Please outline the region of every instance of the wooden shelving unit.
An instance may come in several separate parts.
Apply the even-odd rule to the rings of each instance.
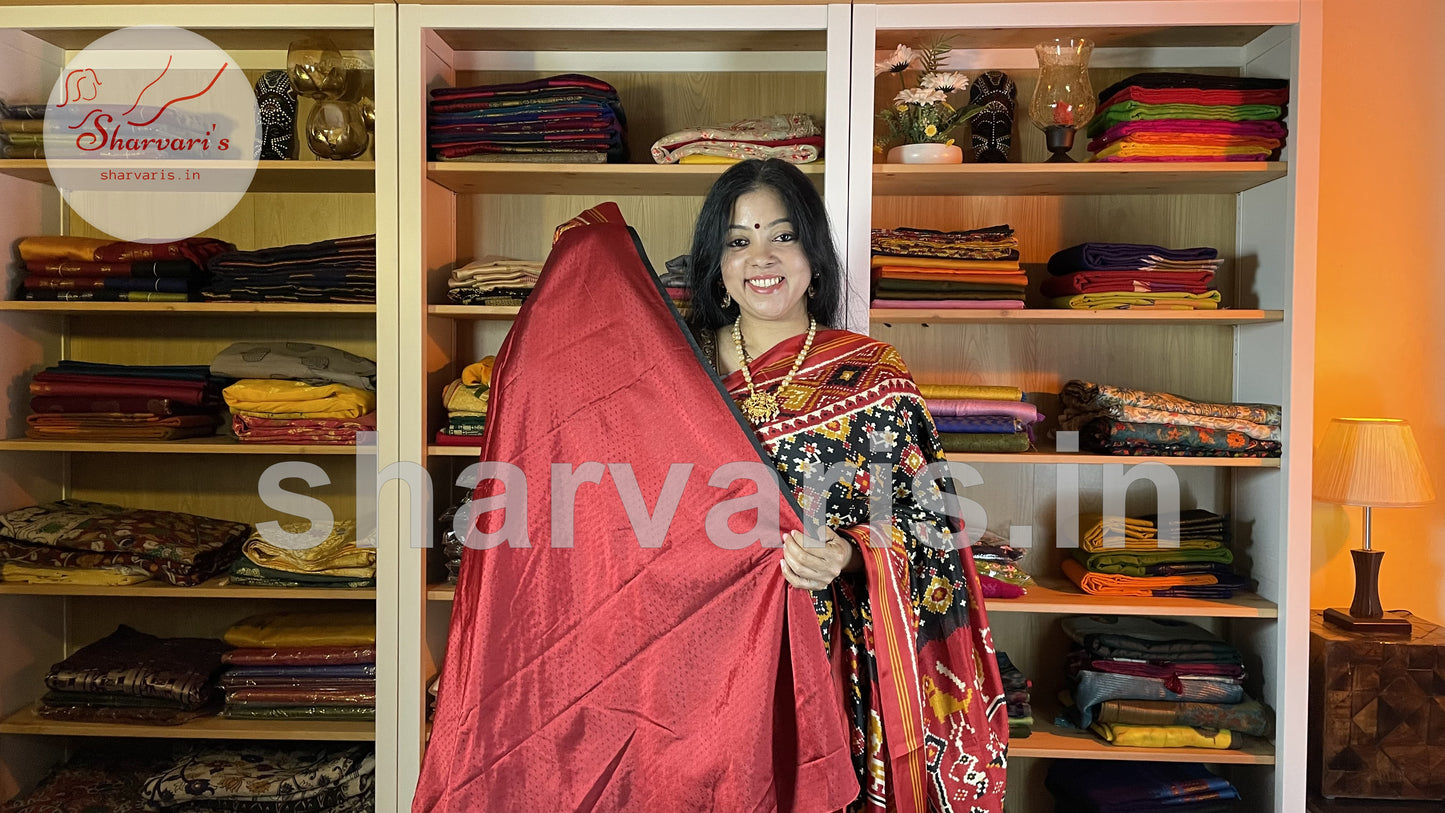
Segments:
[[[427,166],[427,178],[458,194],[486,194],[501,195],[702,196],[726,167],[714,165],[602,164],[593,165],[430,162]],[[821,185],[825,167],[822,162],[800,166],[804,172]]]
[[[1203,763],[1215,765],[1264,766],[1277,764],[1274,751],[1267,741],[1253,741],[1243,749],[1174,748],[1147,748],[1115,746],[1092,732],[1061,727],[1053,723],[1053,713],[1048,704],[1034,705],[1035,724],[1029,737],[1010,741],[1010,757],[1024,759],[1080,759]]]
[[[0,734],[93,737],[241,740],[308,741],[343,741],[370,742],[375,739],[375,724],[368,722],[336,721],[286,721],[229,719],[217,717],[204,717],[176,726],[162,726],[114,723],[79,723],[49,720],[39,717],[32,708],[27,707],[10,715],[0,723]]]
[[[1287,176],[1287,166],[1281,162],[1234,163],[1198,163],[1134,164],[969,164],[946,166],[879,164],[872,168],[873,193],[878,196],[1023,196],[1236,194]]]

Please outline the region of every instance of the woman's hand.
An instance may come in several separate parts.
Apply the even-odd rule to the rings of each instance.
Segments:
[[[852,543],[824,525],[822,540],[811,539],[799,530],[784,534],[782,569],[786,580],[793,587],[813,591],[826,589],[838,575],[854,563],[861,565],[861,559]]]

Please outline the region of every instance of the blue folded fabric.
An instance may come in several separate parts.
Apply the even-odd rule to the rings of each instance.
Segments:
[[[1084,811],[1088,813],[1156,813],[1163,811],[1182,813],[1226,806],[1240,799],[1237,789],[1227,780],[1214,774],[1199,763],[1060,759],[1051,761],[1044,785],[1054,795],[1060,809]]]
[[[975,415],[971,416],[936,416],[934,419],[937,431],[953,433],[991,434],[1011,434],[1021,431],[1023,427],[1017,419],[1011,416],[996,415]]]
[[[1056,252],[1048,261],[1048,272],[1057,276],[1085,270],[1127,270],[1141,268],[1150,256],[1176,261],[1214,260],[1218,258],[1217,249],[1210,247],[1200,247],[1181,249],[1167,249],[1156,245],[1124,243],[1086,242]]]

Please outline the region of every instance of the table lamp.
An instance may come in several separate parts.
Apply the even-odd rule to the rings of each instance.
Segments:
[[[1380,634],[1410,634],[1411,624],[1406,618],[1385,617],[1378,596],[1378,576],[1383,553],[1371,545],[1371,510],[1376,507],[1413,507],[1432,502],[1435,496],[1428,473],[1408,422],[1400,419],[1378,418],[1333,418],[1314,457],[1313,494],[1320,501],[1363,507],[1363,547],[1351,550],[1355,573],[1355,592],[1349,612],[1329,607],[1324,613],[1324,622],[1353,631]]]

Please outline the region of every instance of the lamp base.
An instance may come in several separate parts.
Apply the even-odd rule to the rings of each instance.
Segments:
[[[1357,617],[1342,609],[1328,608],[1322,613],[1325,623],[1353,632],[1377,635],[1409,637],[1413,626],[1408,618],[1393,616],[1387,613],[1377,617]]]
[[[1074,128],[1060,125],[1054,125],[1045,128],[1046,147],[1053,154],[1045,163],[1073,163],[1077,162],[1068,153],[1072,147],[1074,139]]]

